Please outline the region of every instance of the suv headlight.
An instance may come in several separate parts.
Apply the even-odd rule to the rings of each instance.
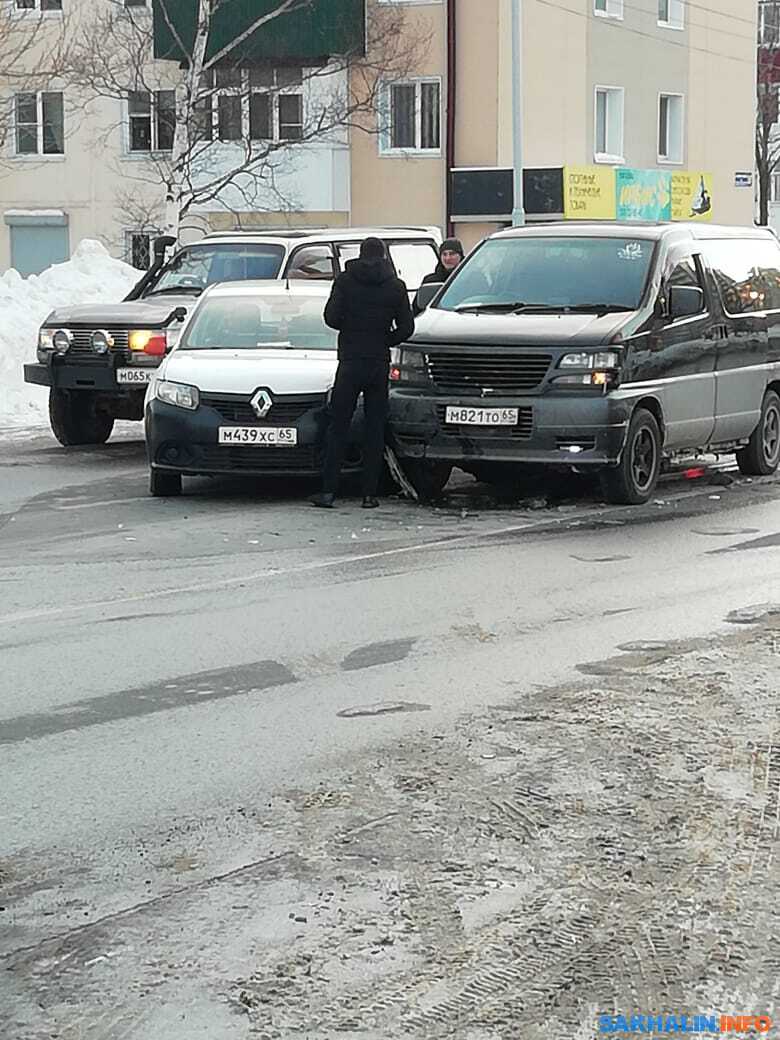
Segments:
[[[51,328],[44,328],[39,329],[39,335],[37,347],[37,357],[38,361],[43,363],[47,362],[49,355],[53,352],[54,348],[53,338],[55,330]]]
[[[619,364],[619,354],[615,351],[598,351],[596,352],[588,352],[572,353],[562,356],[558,367],[565,368],[600,369],[599,370],[616,368]]]
[[[199,392],[197,387],[165,380],[157,380],[154,385],[154,394],[157,399],[172,406],[194,411],[199,405]]]

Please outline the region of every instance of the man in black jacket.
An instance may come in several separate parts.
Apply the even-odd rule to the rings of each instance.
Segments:
[[[464,249],[460,239],[452,238],[443,241],[439,251],[439,261],[435,270],[424,278],[422,284],[445,282],[462,261],[464,257]]]
[[[382,464],[388,401],[389,350],[410,338],[415,328],[406,286],[396,275],[387,257],[384,243],[376,238],[367,238],[362,242],[358,259],[348,262],[344,272],[337,277],[324,312],[325,323],[339,331],[338,346],[339,363],[330,402],[330,422],[323,473],[323,491],[312,500],[314,505],[325,508],[333,507],[350,426],[359,395],[363,394],[365,420],[363,451],[363,508],[375,508],[379,504],[376,497]]]

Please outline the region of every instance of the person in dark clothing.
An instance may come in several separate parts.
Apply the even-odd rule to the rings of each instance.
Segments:
[[[359,258],[348,262],[344,272],[336,278],[324,314],[326,325],[338,330],[338,366],[330,404],[330,419],[323,472],[322,492],[312,500],[314,505],[325,508],[333,507],[349,430],[359,395],[363,394],[364,408],[363,481],[363,508],[375,508],[379,504],[376,497],[382,465],[388,398],[389,350],[409,338],[414,330],[414,321],[405,284],[397,276],[387,257],[384,243],[376,238],[366,238],[361,245]]]
[[[459,239],[453,238],[444,240],[439,251],[439,260],[435,270],[423,278],[421,285],[435,283],[445,283],[464,258],[464,249]],[[413,312],[415,317],[422,312],[415,301]]]
[[[439,261],[435,270],[424,278],[422,284],[445,282],[464,259],[464,249],[459,239],[453,238],[444,240],[439,251]]]

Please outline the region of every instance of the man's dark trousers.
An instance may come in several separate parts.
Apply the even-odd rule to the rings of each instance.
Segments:
[[[355,358],[339,362],[330,405],[330,421],[323,474],[323,493],[336,495],[351,423],[361,391],[364,403],[363,468],[362,474],[363,496],[373,496],[377,494],[382,465],[388,404],[388,384],[389,362],[385,360]]]

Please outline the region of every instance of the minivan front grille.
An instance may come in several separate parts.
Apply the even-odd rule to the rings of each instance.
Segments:
[[[266,416],[260,421],[251,405],[251,396],[239,395],[203,393],[199,396],[201,405],[215,409],[223,419],[229,422],[259,424],[282,425],[294,423],[311,410],[326,405],[326,394],[286,395],[274,398],[271,408]]]
[[[491,354],[471,352],[432,351],[427,354],[428,371],[433,382],[442,391],[473,396],[484,396],[492,393],[497,396],[536,389],[544,380],[552,360],[552,355],[500,349]]]

